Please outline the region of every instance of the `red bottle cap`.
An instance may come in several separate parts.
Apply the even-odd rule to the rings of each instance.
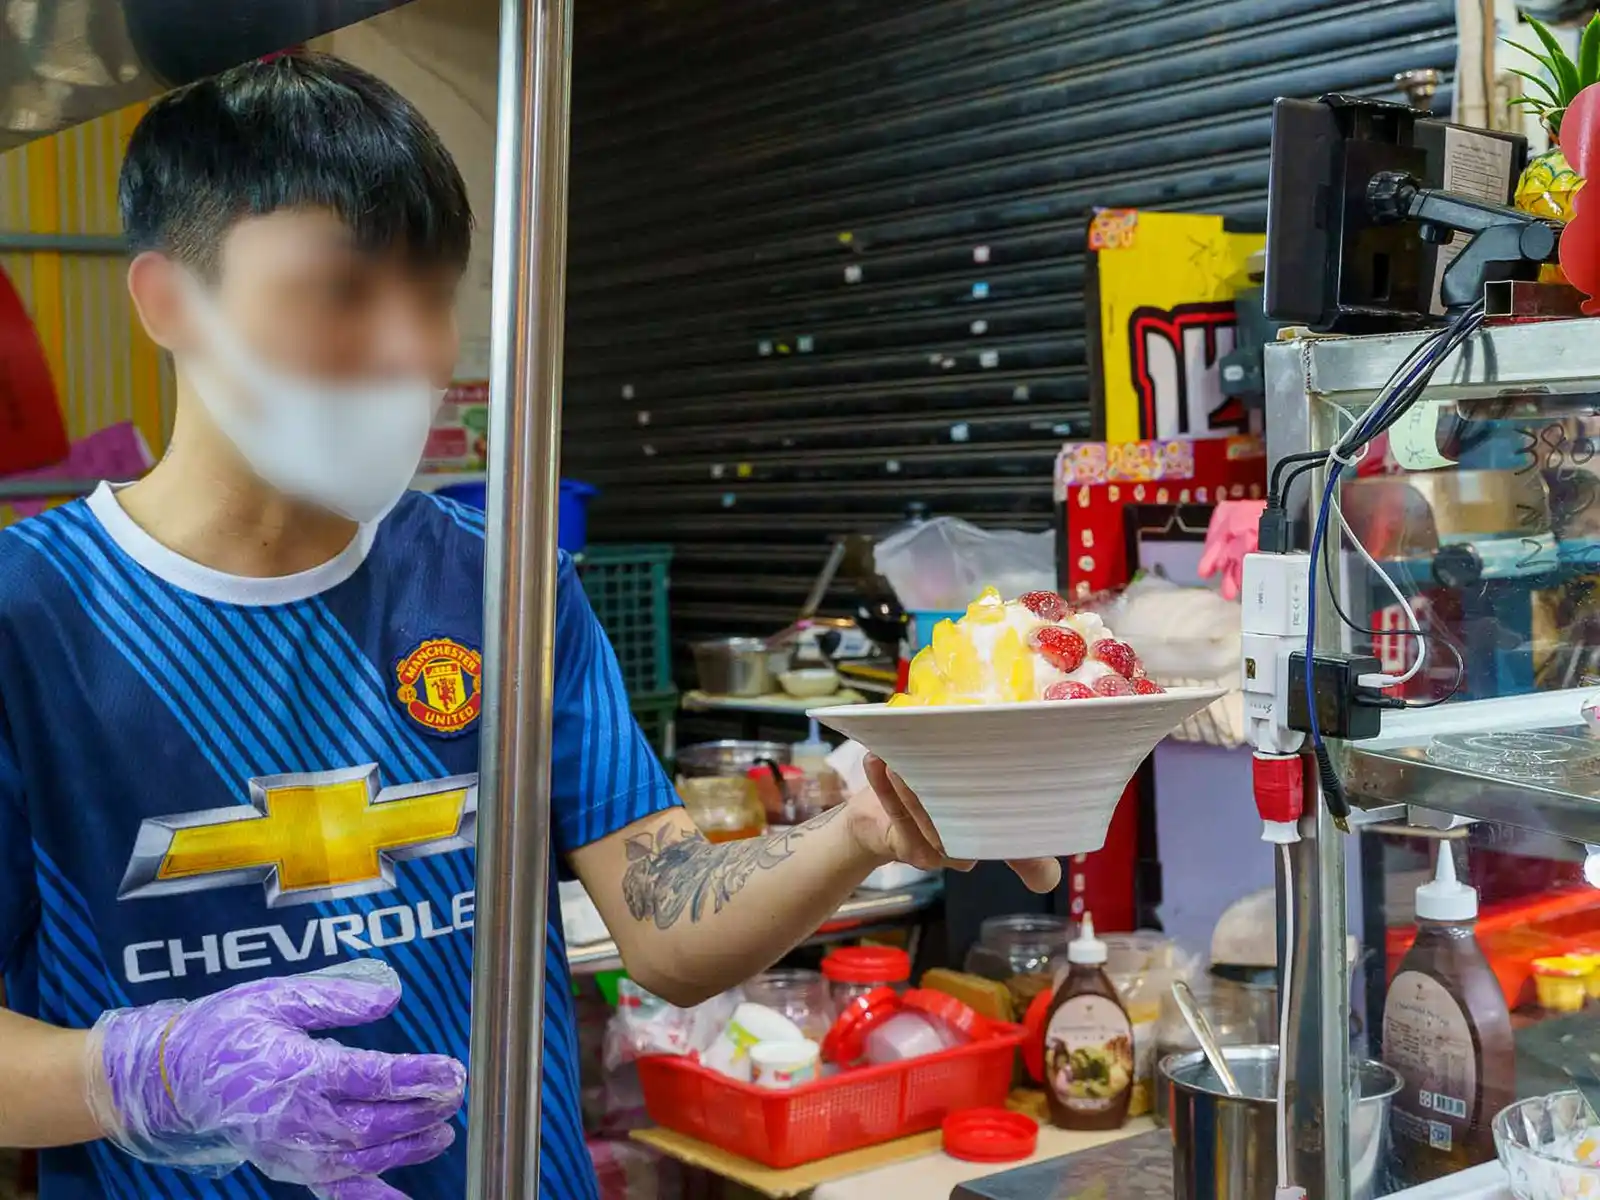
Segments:
[[[1031,1002],[1025,1015],[1023,1023],[1026,1035],[1021,1047],[1024,1066],[1035,1082],[1044,1082],[1044,1042],[1047,1022],[1054,994],[1054,988],[1046,988],[1038,993]]]
[[[835,949],[822,960],[821,973],[831,981],[852,984],[882,984],[902,982],[909,979],[911,967],[910,955],[906,951],[891,947],[858,946]]]
[[[1033,1154],[1037,1146],[1038,1126],[1034,1120],[1026,1115],[999,1108],[980,1108],[951,1112],[942,1122],[943,1148],[951,1157],[974,1162],[1010,1162],[1024,1159]]]
[[[990,1023],[969,1006],[947,994],[928,989],[914,989],[907,992],[904,997],[905,1006],[942,1021],[970,1040],[975,1040],[988,1034]]]
[[[902,1007],[901,997],[889,987],[879,987],[853,1000],[846,1006],[823,1040],[820,1053],[827,1061],[849,1066],[863,1057],[866,1037],[872,1030],[900,1011]]]

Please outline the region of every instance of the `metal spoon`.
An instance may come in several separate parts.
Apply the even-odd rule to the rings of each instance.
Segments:
[[[1226,1094],[1231,1097],[1239,1097],[1243,1094],[1225,1058],[1206,1017],[1196,1000],[1188,984],[1181,979],[1172,983],[1172,991],[1181,1013],[1200,1046],[1210,1066],[1221,1082]]]

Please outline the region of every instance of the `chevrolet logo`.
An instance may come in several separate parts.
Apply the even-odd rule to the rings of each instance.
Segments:
[[[376,764],[335,771],[263,777],[249,780],[249,804],[143,820],[119,893],[119,899],[160,897],[256,883],[264,884],[269,908],[381,892],[394,885],[394,863],[473,847],[475,843],[477,775],[467,775],[380,789]]]

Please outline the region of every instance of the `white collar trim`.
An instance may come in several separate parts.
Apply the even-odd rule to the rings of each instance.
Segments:
[[[349,544],[334,558],[303,572],[277,577],[244,577],[225,573],[185,558],[157,541],[130,518],[116,497],[116,491],[127,484],[101,483],[87,500],[88,509],[119,548],[145,570],[172,585],[207,600],[253,607],[287,604],[317,596],[348,580],[365,561],[377,534],[379,521],[363,524]]]

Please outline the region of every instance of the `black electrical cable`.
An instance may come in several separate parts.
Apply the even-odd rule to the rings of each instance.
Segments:
[[[1397,700],[1394,707],[1413,709],[1431,708],[1444,703],[1456,695],[1464,681],[1465,669],[1464,659],[1460,650],[1451,639],[1435,631],[1424,631],[1420,629],[1383,630],[1361,626],[1345,611],[1332,584],[1332,539],[1325,539],[1323,545],[1323,565],[1327,593],[1338,618],[1353,632],[1371,637],[1396,634],[1425,640],[1429,643],[1436,641],[1444,646],[1455,660],[1455,676],[1449,689],[1444,695],[1423,701]]]
[[[1333,538],[1323,540],[1322,548],[1323,570],[1328,577],[1325,582],[1329,600],[1333,605],[1333,611],[1350,631],[1368,637],[1381,637],[1398,634],[1402,637],[1426,638],[1428,643],[1437,642],[1450,652],[1451,658],[1456,659],[1456,676],[1445,694],[1423,701],[1407,701],[1398,698],[1394,707],[1401,709],[1431,709],[1456,696],[1467,676],[1467,661],[1461,655],[1461,648],[1437,630],[1407,629],[1367,629],[1356,622],[1339,602],[1339,594],[1333,590]]]
[[[1439,366],[1484,322],[1484,307],[1481,301],[1456,316],[1445,328],[1428,336],[1408,353],[1377,394],[1379,398],[1348,431],[1337,439],[1327,456],[1332,460],[1313,522],[1309,586],[1304,688],[1310,726],[1310,738],[1327,807],[1334,822],[1340,829],[1347,829],[1348,806],[1343,789],[1320,732],[1313,689],[1313,671],[1319,549],[1326,550],[1327,517],[1342,470],[1375,438],[1387,430],[1422,396]]]
[[[1285,468],[1292,464],[1303,463],[1313,466],[1325,461],[1327,457],[1327,451],[1310,451],[1289,454],[1280,459],[1274,466],[1269,481],[1267,500],[1269,507],[1282,502],[1286,507],[1287,487],[1280,488],[1280,481]],[[1297,472],[1305,468],[1297,468]]]

